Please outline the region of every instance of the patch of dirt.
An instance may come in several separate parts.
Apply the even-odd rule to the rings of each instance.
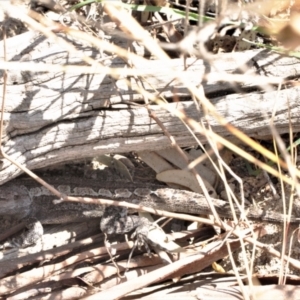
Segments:
[[[288,213],[291,199],[295,203],[299,201],[295,193],[291,194],[290,186],[286,184],[281,185],[281,182],[276,178],[265,173],[261,170],[255,169],[254,166],[239,157],[236,157],[231,161],[230,166],[237,176],[241,178],[243,182],[244,194],[246,200],[266,210],[282,213]],[[295,259],[299,260],[300,256],[298,234],[299,228],[297,224],[291,224],[285,227],[283,223],[278,223],[260,222],[262,236],[257,240],[274,248],[281,253],[285,248],[285,254],[290,256]],[[260,275],[267,275],[274,274],[278,275],[283,266],[280,258],[274,257],[264,250],[256,248],[252,245],[247,244],[244,255],[241,249],[232,254],[240,272],[245,273],[245,262],[253,268],[254,272]],[[285,270],[286,274],[300,276],[300,271],[294,267],[288,266]],[[232,271],[232,265],[228,256],[221,263],[226,271]],[[235,183],[235,191],[237,192],[241,190],[234,179],[228,180]],[[256,154],[253,150],[247,149],[254,157]],[[294,214],[298,214],[294,206]],[[247,258],[246,262],[244,256],[245,254]],[[249,173],[254,173],[250,177]],[[287,172],[284,176],[289,176]],[[290,143],[287,139],[286,144]]]

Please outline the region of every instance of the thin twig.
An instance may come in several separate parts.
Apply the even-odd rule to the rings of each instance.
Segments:
[[[281,253],[270,246],[266,244],[259,242],[254,238],[242,235],[241,234],[240,230],[236,230],[232,227],[223,222],[214,221],[204,218],[183,214],[169,212],[155,209],[122,201],[117,201],[104,199],[83,197],[77,197],[65,196],[64,201],[72,201],[76,202],[103,205],[109,205],[125,207],[131,208],[135,210],[148,212],[156,215],[169,217],[174,218],[202,223],[212,225],[216,225],[222,228],[227,231],[232,230],[232,234],[243,239],[249,243],[254,244],[258,247],[263,249],[269,253],[277,257],[281,257]],[[284,254],[284,260],[287,261],[296,268],[300,269],[300,263],[298,260],[290,258]],[[61,202],[60,200],[54,200],[55,204]]]

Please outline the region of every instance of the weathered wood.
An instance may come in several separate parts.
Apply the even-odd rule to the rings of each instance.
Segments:
[[[170,143],[154,120],[149,117],[146,108],[126,105],[126,101],[142,102],[142,96],[135,91],[127,88],[122,77],[116,81],[106,74],[73,74],[20,72],[16,70],[10,71],[6,95],[4,139],[4,150],[13,158],[31,169],[43,167],[56,163],[108,153],[164,149],[170,147]],[[288,126],[290,121],[295,132],[300,129],[299,117],[300,113],[298,101],[300,90],[296,87],[277,92],[273,91],[266,93],[255,92],[243,95],[233,93],[229,84],[216,82],[205,82],[204,87],[206,94],[221,95],[231,93],[230,95],[210,99],[218,112],[227,118],[229,122],[249,135],[256,138],[262,138],[270,134],[268,127],[273,110],[276,110],[274,122],[280,133],[288,132]],[[298,59],[282,57],[277,54],[259,50],[216,56],[214,66],[199,59],[185,73],[185,77],[191,84],[200,85],[203,75],[216,70],[223,73],[241,74],[241,67],[246,65],[249,73],[272,76],[297,77],[300,72],[300,65]],[[8,40],[8,59],[16,61],[29,61],[62,64],[82,64],[81,58],[77,55],[69,54],[62,48],[33,33],[26,33]],[[174,70],[184,70],[182,59],[175,59],[168,62],[156,61],[149,61],[142,65],[136,65],[137,69],[151,75],[144,78],[143,85],[148,92],[155,93],[160,92],[162,96],[171,99],[175,95],[184,99],[190,99],[190,94],[186,87],[174,79]],[[180,146],[193,145],[195,141],[180,120],[156,105],[150,107],[167,129],[176,139]],[[77,49],[97,60],[106,58],[105,65],[120,68],[126,65],[119,59],[109,59],[107,55],[85,45],[77,45]],[[204,115],[202,109],[198,110],[193,101],[183,101],[179,103],[169,103],[170,107],[183,109],[188,116],[198,121],[203,120]],[[5,182],[20,174],[20,170],[3,159],[0,170],[0,184]],[[210,116],[208,121],[214,131],[225,137],[230,137],[229,133]],[[256,84],[249,82],[241,86],[254,89]],[[187,59],[187,65],[192,64],[195,59]],[[137,87],[136,80],[131,80],[133,88]],[[0,57],[3,57],[3,48],[0,44]],[[200,140],[204,141],[205,137],[199,136]]]

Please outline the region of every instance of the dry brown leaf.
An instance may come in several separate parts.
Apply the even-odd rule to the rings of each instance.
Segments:
[[[164,159],[156,153],[154,152],[144,151],[138,153],[139,157],[150,167],[157,173],[164,172],[162,171],[173,169],[173,166],[170,164]]]
[[[225,273],[225,271],[222,266],[218,264],[215,262],[213,262],[212,265],[212,267],[216,272],[221,273]]]
[[[113,157],[108,155],[102,155],[93,159],[92,164],[93,162],[93,168],[100,168],[99,165],[101,164],[109,167],[113,167],[121,176],[130,181],[133,182],[131,175],[128,169],[128,167],[134,167],[133,165],[127,157],[119,155],[114,155]]]
[[[168,170],[157,174],[156,179],[162,181],[166,183],[174,183],[185,187],[195,192],[203,194],[203,192],[199,184],[194,175],[187,171],[183,170]],[[216,197],[217,195],[213,187],[204,179],[203,178],[204,186],[205,184],[207,190],[211,197]]]
[[[169,148],[171,149],[165,149],[158,151],[157,152],[157,153],[175,166],[179,168],[180,169],[186,169],[188,164],[187,162],[179,152],[175,149]],[[217,181],[217,177],[216,172],[210,169],[203,164],[199,163],[201,164],[197,164],[194,168],[197,173],[211,185],[214,186],[215,182]],[[185,151],[184,152],[184,153],[187,157],[189,161],[190,162],[194,160],[196,158],[192,155],[191,155]],[[169,170],[174,168],[172,167],[168,169],[165,170]]]

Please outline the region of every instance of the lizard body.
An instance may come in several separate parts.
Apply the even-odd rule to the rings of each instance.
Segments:
[[[171,212],[175,212],[193,214],[211,214],[207,201],[203,195],[184,190],[172,189],[165,186],[153,184],[124,182],[117,181],[111,182],[100,182],[99,180],[75,178],[55,177],[57,178],[44,178],[47,182],[54,186],[60,191],[65,194],[76,196],[102,198],[124,201]],[[10,215],[16,219],[20,219],[26,217],[36,217],[42,224],[56,224],[72,222],[80,222],[87,219],[95,217],[101,217],[104,209],[101,205],[97,205],[67,202],[59,204],[53,204],[53,200],[57,198],[47,190],[32,179],[17,179],[0,186],[0,216],[6,216]],[[260,221],[268,221],[278,223],[283,222],[285,218],[283,214],[272,211],[267,211],[250,205],[247,209],[246,215],[250,219]],[[216,199],[211,199],[213,205],[220,216],[230,218],[232,217],[232,212],[227,201]],[[294,223],[300,222],[300,218],[292,215],[291,222]],[[235,209],[239,216],[239,209],[235,208]]]

